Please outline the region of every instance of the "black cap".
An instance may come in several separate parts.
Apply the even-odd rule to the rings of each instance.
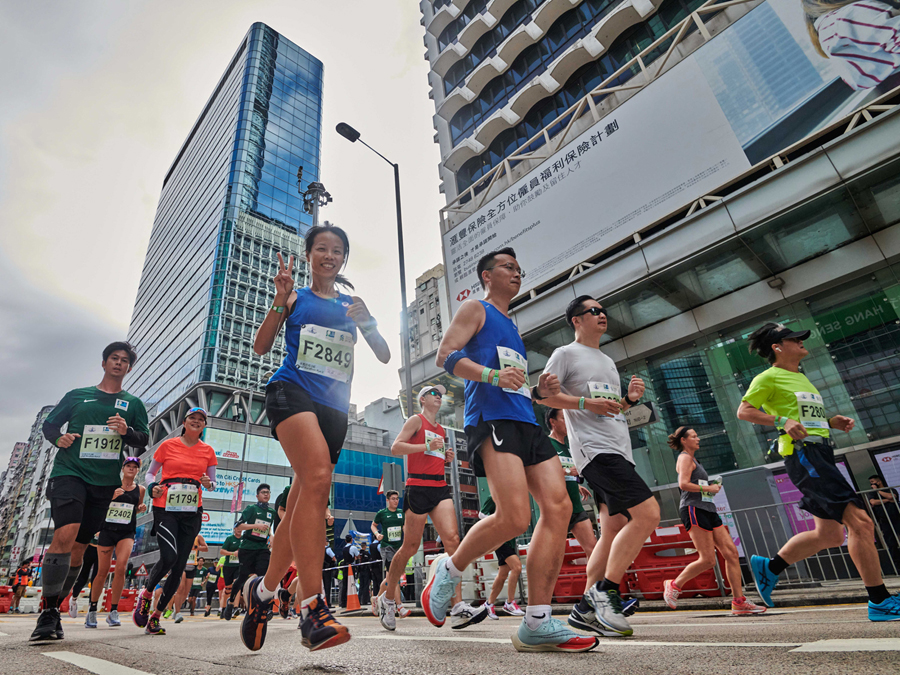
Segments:
[[[796,339],[805,340],[809,338],[811,334],[811,330],[799,331],[794,331],[784,325],[785,324],[774,324],[765,340],[770,345],[775,344],[786,339]]]

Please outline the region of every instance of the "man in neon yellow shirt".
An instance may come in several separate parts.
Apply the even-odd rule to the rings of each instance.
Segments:
[[[828,416],[820,393],[800,370],[800,361],[809,354],[803,343],[810,335],[810,331],[793,331],[782,324],[767,323],[750,335],[750,350],[767,359],[772,367],[754,377],[736,413],[739,419],[764,426],[774,426],[780,430],[779,451],[784,458],[788,476],[803,496],[799,505],[814,517],[815,529],[794,535],[771,560],[754,554],[750,565],[759,594],[767,606],[774,607],[771,595],[780,574],[788,566],[828,548],[840,547],[844,540],[844,526],[849,532],[848,551],[862,578],[869,596],[868,614],[871,621],[900,621],[900,596],[889,594],[883,582],[878,555],[874,543],[874,524],[866,513],[863,501],[841,474],[835,463],[831,429],[849,432],[854,428],[855,420],[841,415]]]

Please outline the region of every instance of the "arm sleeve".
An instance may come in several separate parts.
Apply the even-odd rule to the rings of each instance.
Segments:
[[[145,477],[145,485],[149,487],[155,481],[159,471],[162,465],[158,460],[154,458],[151,462],[150,466]]]
[[[135,411],[133,425],[129,425],[128,429],[124,437],[125,443],[130,446],[135,448],[142,449],[146,447],[149,440],[149,429],[147,412],[142,402],[136,401],[137,405]]]
[[[67,392],[47,417],[42,425],[42,433],[49,442],[54,445],[62,434],[61,427],[69,421],[72,411],[73,403],[72,392]]]
[[[772,385],[769,378],[765,376],[768,371],[764,371],[755,377],[751,383],[742,399],[751,405],[755,408],[760,409],[771,396],[773,392]]]
[[[216,472],[215,465],[211,465],[206,468],[206,473],[213,484],[213,489],[215,489],[215,483],[216,481],[215,476]]]

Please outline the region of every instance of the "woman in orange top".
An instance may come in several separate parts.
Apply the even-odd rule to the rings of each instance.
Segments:
[[[154,533],[158,538],[160,557],[150,574],[137,600],[133,616],[134,623],[140,627],[146,627],[145,634],[164,635],[166,631],[159,626],[161,608],[165,608],[176,592],[196,537],[200,532],[202,520],[202,488],[213,490],[217,460],[213,448],[199,439],[206,425],[207,414],[204,409],[197,407],[187,411],[181,436],[164,441],[156,450],[146,477],[147,487],[153,499]],[[170,571],[155,612],[150,616],[152,597],[151,590]]]

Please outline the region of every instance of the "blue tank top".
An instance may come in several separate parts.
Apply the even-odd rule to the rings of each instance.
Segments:
[[[270,380],[291,382],[305,390],[313,401],[345,413],[349,410],[351,384],[354,365],[354,348],[357,338],[357,327],[355,322],[346,315],[347,308],[352,304],[352,298],[344,293],[333,299],[323,299],[313,293],[308,286],[297,291],[296,302],[285,323],[285,337],[286,355],[283,363]]]
[[[482,300],[485,311],[485,321],[481,330],[473,336],[462,351],[463,355],[478,364],[494,369],[513,366],[523,369],[526,374],[526,384],[517,392],[481,382],[465,380],[465,406],[464,425],[469,426],[477,425],[480,420],[511,420],[537,424],[530,396],[530,386],[527,380],[527,366],[525,346],[514,322],[489,303]]]

